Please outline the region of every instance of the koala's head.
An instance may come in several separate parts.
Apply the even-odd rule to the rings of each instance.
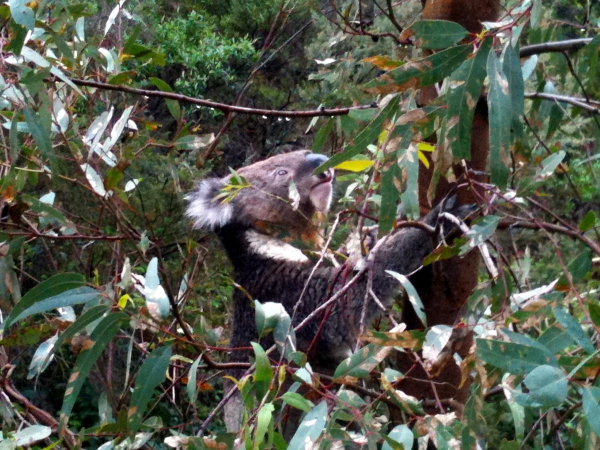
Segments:
[[[221,178],[206,179],[200,182],[197,189],[187,196],[189,203],[187,214],[193,221],[196,228],[214,231],[229,225],[238,225],[248,227],[261,228],[272,225],[282,228],[295,235],[300,236],[312,227],[312,218],[315,213],[327,213],[331,203],[332,193],[333,170],[331,169],[317,175],[312,172],[328,159],[324,156],[303,150],[279,155],[237,170],[237,174],[247,180],[250,186],[237,191],[231,190],[224,194],[224,188],[232,183],[232,175]]]

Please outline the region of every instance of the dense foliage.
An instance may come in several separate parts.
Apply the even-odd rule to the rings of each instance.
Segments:
[[[558,448],[596,449],[600,444],[600,220],[600,4],[592,1],[503,0],[502,18],[465,45],[466,30],[456,23],[419,21],[420,2],[230,0],[221,2],[96,2],[11,0],[0,5],[0,311],[3,328],[0,337],[0,449],[32,448],[227,448],[234,444],[220,420],[232,284],[226,258],[212,236],[192,231],[184,215],[185,195],[203,175],[292,148],[309,148],[332,156],[328,164],[338,167],[336,209],[324,234],[336,249],[356,227],[378,222],[380,236],[393,229],[399,200],[410,220],[419,217],[417,178],[420,162],[435,148],[436,176],[453,178],[450,162],[469,157],[474,100],[484,87],[490,112],[489,182],[478,204],[481,216],[470,224],[466,236],[430,259],[445,258],[474,249],[482,254],[480,281],[457,328],[473,329],[476,339],[468,356],[459,363],[464,377],[474,378],[466,406],[437,398],[437,414],[426,414],[421,401],[394,388],[401,375],[387,358],[399,350],[418,353],[424,365],[434,366],[453,329],[438,325],[421,330],[388,332],[397,309],[365,338],[365,345],[328,377],[316,375],[301,354],[277,364],[256,344],[255,362],[239,385],[244,397],[245,419],[239,440],[247,448],[331,448],[352,443],[359,449],[426,448],[428,439],[439,448],[541,449]],[[273,305],[257,305],[257,323],[262,332],[281,332],[289,318]],[[284,406],[307,412],[288,446],[278,432]],[[441,82],[438,99],[426,107],[416,106],[417,89]],[[286,371],[294,374],[294,385],[283,384]],[[394,409],[403,422],[389,422]],[[297,394],[300,383],[311,395]]]

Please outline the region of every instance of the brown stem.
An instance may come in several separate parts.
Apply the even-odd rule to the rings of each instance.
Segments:
[[[52,428],[55,433],[59,428],[59,422],[47,412],[34,405],[11,384],[10,379],[14,366],[9,366],[5,376],[0,377],[0,389],[13,401],[19,404],[25,408],[26,414],[30,414],[36,421]],[[61,436],[66,447],[70,449],[76,447],[77,441],[75,434],[65,427],[62,431],[62,436]]]
[[[507,219],[500,221],[498,227],[500,229],[505,229],[511,227],[525,228],[529,229],[550,231],[566,235],[578,240],[585,244],[595,253],[600,256],[600,245],[584,235],[583,233],[559,225],[543,222],[537,222],[537,223],[525,220],[508,220]]]
[[[576,51],[580,49],[592,41],[592,38],[583,38],[579,39],[576,39],[552,42],[548,42],[541,44],[536,44],[522,47],[520,50],[520,57],[523,58],[538,54],[553,52]]]
[[[306,110],[294,111],[274,110],[250,108],[230,105],[216,102],[208,100],[191,97],[176,93],[134,88],[122,85],[113,85],[97,81],[77,79],[70,79],[75,85],[91,87],[106,90],[124,92],[136,95],[151,97],[156,97],[175,100],[212,108],[226,112],[233,112],[254,115],[262,115],[276,117],[309,117],[332,116],[338,116],[347,115],[352,110],[375,109],[379,107],[376,103],[352,107],[338,108],[322,108],[315,110]]]
[[[594,114],[600,114],[600,108],[592,105],[596,104],[600,104],[600,102],[594,100],[590,100],[589,103],[586,99],[556,94],[552,94],[540,92],[535,92],[531,93],[525,93],[525,98],[538,98],[540,99],[567,103],[577,107],[581,108]]]

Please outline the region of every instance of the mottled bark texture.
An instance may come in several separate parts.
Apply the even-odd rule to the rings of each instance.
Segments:
[[[481,258],[477,252],[472,252],[461,258],[457,257],[435,263],[419,273],[413,282],[419,287],[418,291],[425,308],[428,326],[440,324],[454,326],[462,319],[465,305],[477,283]],[[461,370],[453,360],[449,361],[436,376],[432,377],[415,359],[414,355],[399,352],[395,366],[406,376],[398,387],[410,395],[427,399],[450,399],[464,404],[468,397],[470,378],[464,379]],[[500,0],[423,0],[423,19],[455,21],[472,33],[479,33],[483,29],[482,22],[499,20]],[[470,153],[472,159],[466,162],[468,178],[479,182],[486,181],[486,172],[489,153],[489,125],[486,98],[483,94],[476,106],[473,122]],[[486,195],[482,190],[476,192],[466,181],[465,167],[461,162],[453,165],[453,171],[463,186],[457,189],[457,183],[450,183],[442,176],[435,189],[432,205],[451,193],[457,193],[460,204],[466,205],[479,203],[478,199]],[[430,206],[427,196],[435,166],[431,160],[429,169],[421,165],[419,169],[419,200],[422,211],[428,211]],[[454,352],[466,358],[472,343],[472,334],[462,328],[455,328],[452,339]],[[435,86],[421,89],[419,100],[421,105],[427,105],[438,95]],[[415,317],[406,317],[407,323],[412,324],[419,320]],[[429,408],[430,412],[439,412],[438,408]],[[465,40],[473,40],[472,35]]]
[[[479,33],[483,29],[482,22],[492,22],[497,20],[500,8],[500,0],[421,0],[424,7],[422,17],[429,20],[444,20],[453,21],[459,23],[471,33]]]

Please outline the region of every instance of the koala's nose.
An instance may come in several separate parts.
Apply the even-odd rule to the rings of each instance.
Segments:
[[[325,156],[320,154],[310,153],[306,155],[306,159],[311,169],[314,170],[328,160],[329,159]]]

